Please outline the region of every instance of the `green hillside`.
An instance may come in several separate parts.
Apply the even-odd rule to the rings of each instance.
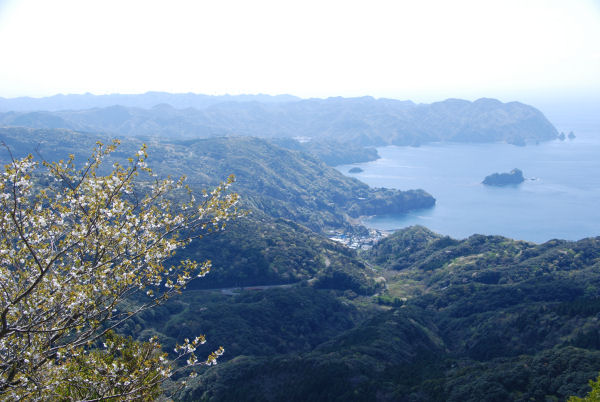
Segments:
[[[246,137],[224,137],[183,141],[168,141],[150,140],[147,144],[149,148],[149,164],[160,175],[187,176],[190,187],[197,191],[217,184],[231,174],[236,176],[235,191],[241,195],[246,208],[257,210],[273,217],[289,219],[320,232],[329,229],[339,229],[347,231],[364,230],[356,226],[355,218],[381,213],[402,213],[413,209],[432,207],[436,199],[422,190],[374,189],[356,179],[345,176],[313,156],[300,152],[281,148],[261,139]],[[67,130],[56,130],[17,128],[0,128],[0,139],[8,145],[16,157],[31,153],[38,154],[49,160],[56,160],[70,154],[76,155],[83,162],[97,140],[109,141],[109,135],[80,133]],[[115,154],[117,158],[125,158],[135,153],[143,142],[137,139],[125,139]],[[2,161],[9,157],[8,152],[0,153]]]
[[[600,366],[600,339],[597,318],[600,313],[600,279],[597,274],[600,263],[600,238],[582,240],[577,242],[553,241],[540,245],[515,241],[497,236],[476,236],[460,241],[442,237],[417,226],[399,232],[382,241],[364,256],[387,277],[387,289],[377,296],[349,298],[338,290],[335,297],[358,307],[367,317],[308,351],[275,352],[267,356],[242,352],[217,367],[206,370],[192,387],[180,395],[183,399],[230,400],[356,400],[450,400],[454,401],[547,400],[563,400],[570,395],[587,393],[587,380],[597,377]],[[397,263],[403,252],[414,257],[403,266]],[[266,299],[272,291],[263,291]],[[303,304],[294,307],[303,312]],[[279,289],[278,297],[286,297]]]
[[[350,290],[359,294],[372,294],[381,287],[375,280],[375,272],[367,268],[363,262],[358,259],[356,251],[330,240],[288,220],[271,218],[254,213],[250,216],[231,223],[225,231],[216,233],[194,243],[176,255],[178,259],[190,258],[197,260],[209,259],[214,262],[212,272],[206,277],[191,284],[192,289],[232,287],[245,287],[261,285],[298,284],[302,282],[308,283],[317,288]]]

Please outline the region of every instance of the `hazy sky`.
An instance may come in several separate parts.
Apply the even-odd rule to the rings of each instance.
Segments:
[[[139,93],[148,91],[189,92],[212,94],[267,93],[272,94],[289,93],[304,97],[351,96],[368,95],[428,101],[452,97],[475,98],[483,96],[499,97],[507,100],[568,93],[600,93],[600,0],[594,0],[415,0],[369,1],[201,0],[190,1],[112,0],[0,0],[0,97],[42,96],[60,93]]]

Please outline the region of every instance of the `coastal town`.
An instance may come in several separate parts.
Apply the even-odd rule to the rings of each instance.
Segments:
[[[329,239],[341,243],[350,248],[366,250],[371,248],[376,243],[382,239],[390,235],[393,232],[369,228],[368,231],[368,235],[361,235],[353,233],[348,233],[337,230],[333,230],[329,231]]]

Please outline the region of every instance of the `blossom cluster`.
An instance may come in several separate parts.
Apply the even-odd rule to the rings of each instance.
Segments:
[[[132,316],[163,301],[186,286],[193,278],[207,274],[210,269],[210,262],[183,261],[174,267],[164,265],[177,250],[208,231],[224,228],[226,222],[237,215],[238,194],[228,193],[233,177],[205,194],[198,203],[182,180],[158,180],[146,163],[147,154],[145,146],[123,166],[116,162],[108,175],[100,175],[99,169],[103,161],[116,149],[118,142],[106,146],[99,143],[83,168],[77,168],[72,154],[67,161],[37,164],[31,156],[8,163],[0,179],[0,399],[44,399],[68,379],[79,384],[74,366],[91,349],[107,332]],[[138,291],[144,291],[150,300],[131,311],[121,309],[121,301]],[[107,365],[98,371],[102,378],[120,378],[123,367]],[[177,353],[187,356],[189,364],[198,364],[194,354],[196,340]],[[166,378],[171,372],[163,367],[156,371]],[[206,364],[214,363],[209,356]],[[157,346],[150,341],[150,349]]]

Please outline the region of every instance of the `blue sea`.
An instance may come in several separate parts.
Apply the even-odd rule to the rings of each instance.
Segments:
[[[458,238],[464,238],[474,234],[498,235],[540,243],[554,238],[571,240],[600,235],[600,130],[577,131],[575,140],[554,141],[520,147],[503,143],[479,144],[437,143],[416,147],[402,147],[392,146],[377,148],[381,158],[373,162],[339,166],[339,170],[372,186],[402,189],[424,189],[436,198],[436,206],[430,209],[414,211],[404,215],[375,216],[364,220],[366,226],[386,230],[394,230],[413,225],[422,225],[438,233]],[[518,186],[492,187],[480,184],[486,176],[496,172],[508,172],[514,168],[520,168],[527,180]],[[347,171],[355,165],[363,169],[363,173],[351,174]]]

